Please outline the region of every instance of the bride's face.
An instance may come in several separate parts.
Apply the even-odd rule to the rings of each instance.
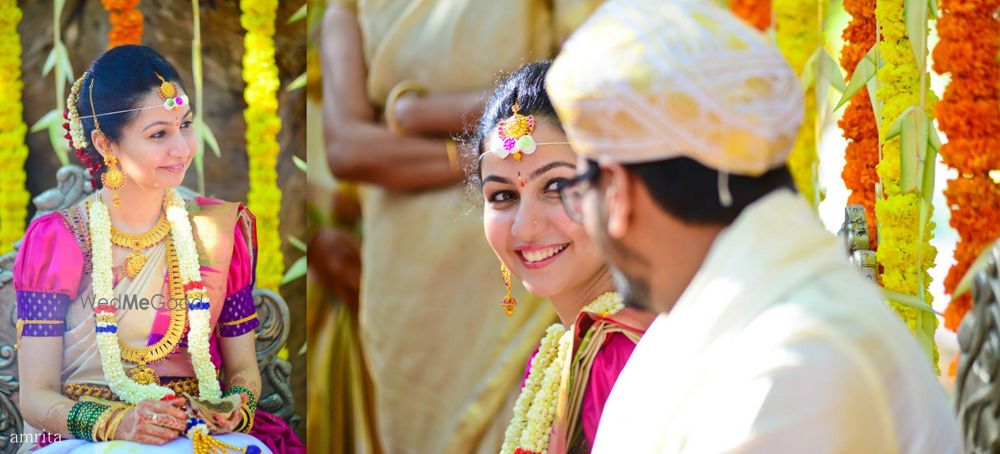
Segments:
[[[156,108],[139,111],[132,121],[124,126],[119,141],[114,147],[122,169],[128,178],[128,184],[134,184],[146,189],[156,189],[173,188],[182,184],[185,174],[193,159],[196,149],[196,135],[193,127],[191,106],[185,105],[174,109]],[[138,102],[136,106],[154,106],[163,102],[154,89]]]
[[[482,159],[481,173],[483,178],[484,224],[487,240],[501,261],[506,264],[532,294],[548,297],[586,285],[606,267],[604,260],[587,235],[583,226],[573,221],[566,213],[556,189],[558,183],[572,178],[576,172],[576,155],[568,145],[547,144],[538,146],[533,154],[524,156],[519,162],[512,157],[501,159],[492,153],[486,152]],[[536,142],[566,142],[566,136],[560,129],[546,122],[538,122],[533,136]],[[492,144],[493,135],[485,145],[487,151]]]

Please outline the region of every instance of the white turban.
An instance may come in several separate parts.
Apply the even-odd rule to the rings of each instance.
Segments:
[[[686,156],[712,168],[729,173],[756,176],[785,163],[802,121],[803,94],[796,75],[769,38],[708,0],[607,0],[570,38],[548,72],[547,90],[574,150],[590,159],[630,163],[646,162]]]

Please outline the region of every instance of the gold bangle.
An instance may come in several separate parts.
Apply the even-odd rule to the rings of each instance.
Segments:
[[[450,138],[448,138],[445,143],[449,164],[451,168],[453,175],[458,176],[462,175],[462,171],[460,167],[458,158],[457,147],[454,141]]]
[[[111,441],[116,437],[118,429],[127,413],[132,409],[133,405],[125,405],[120,408],[118,413],[112,418],[109,424],[106,437],[107,441]]]
[[[414,92],[420,95],[425,93],[426,89],[415,81],[407,79],[400,82],[391,89],[387,97],[385,104],[385,117],[388,128],[395,134],[400,135],[405,134],[401,126],[400,126],[396,117],[396,104],[401,96],[409,92]]]
[[[109,418],[115,407],[108,407],[98,417],[91,430],[90,437],[92,441],[97,442],[104,441],[100,439],[104,434],[105,431],[102,429],[106,427]]]
[[[253,428],[254,422],[255,412],[250,410],[247,405],[243,405],[240,410],[243,417],[241,422],[238,426],[236,430],[239,432],[248,433]]]

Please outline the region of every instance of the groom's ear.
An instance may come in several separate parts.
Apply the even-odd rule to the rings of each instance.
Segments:
[[[623,165],[616,163],[611,163],[600,166],[607,182],[607,188],[604,193],[607,210],[607,232],[610,237],[620,239],[624,237],[630,226],[632,219],[632,213],[634,209],[635,183],[635,178]]]

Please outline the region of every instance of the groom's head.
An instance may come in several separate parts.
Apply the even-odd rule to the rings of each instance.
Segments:
[[[567,209],[580,211],[588,230],[620,273],[629,302],[658,311],[668,310],[694,277],[717,234],[752,203],[779,188],[795,188],[785,163],[802,119],[802,89],[793,71],[768,38],[710,2],[699,1],[609,0],[571,37],[549,72],[546,86],[571,143],[580,156],[579,168],[586,184],[575,185]]]

